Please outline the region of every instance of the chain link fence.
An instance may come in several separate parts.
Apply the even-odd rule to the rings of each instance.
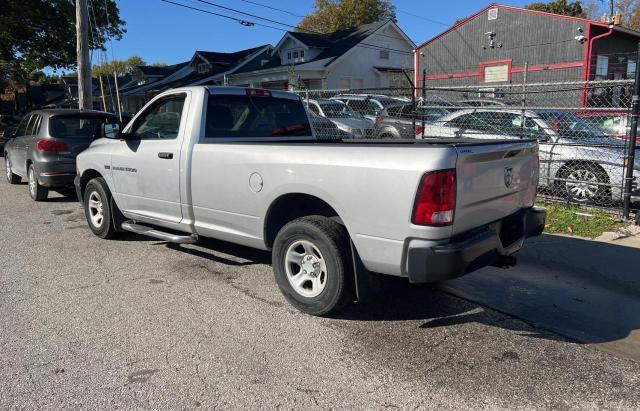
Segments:
[[[297,92],[306,103],[318,138],[336,139],[336,135],[343,138],[394,139],[465,138],[490,139],[537,139],[540,149],[540,171],[539,200],[550,201],[605,208],[617,213],[622,211],[626,163],[629,148],[630,116],[633,88],[633,80],[610,80],[606,81],[515,84],[486,87],[435,87],[354,90],[301,90]],[[635,159],[635,178],[640,174],[640,160]],[[634,179],[633,189],[637,195],[638,185]]]

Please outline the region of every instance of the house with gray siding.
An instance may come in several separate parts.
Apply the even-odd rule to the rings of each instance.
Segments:
[[[487,96],[491,90],[510,84],[522,84],[526,73],[526,83],[536,83],[599,80],[614,80],[632,78],[636,68],[635,64],[637,45],[640,40],[640,33],[621,27],[597,21],[496,4],[492,4],[417,47],[415,51],[415,84],[432,87],[479,86],[488,91],[483,95],[467,95],[466,98]],[[593,105],[591,92],[573,92],[572,102],[567,101],[563,104]],[[620,94],[626,90],[618,90],[607,97],[607,104],[619,104]]]

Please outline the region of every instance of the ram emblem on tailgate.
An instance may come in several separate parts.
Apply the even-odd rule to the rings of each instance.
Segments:
[[[512,183],[513,177],[513,171],[512,167],[505,167],[504,172],[504,182],[506,187],[509,188],[510,188]]]

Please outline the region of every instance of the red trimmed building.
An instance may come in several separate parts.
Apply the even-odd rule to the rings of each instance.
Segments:
[[[415,68],[416,84],[438,87],[465,86],[485,86],[489,89],[501,85],[522,83],[526,63],[528,83],[615,79],[631,78],[635,70],[635,57],[640,33],[620,26],[613,26],[592,20],[559,15],[496,4],[492,4],[417,47],[415,51]],[[587,104],[588,97],[583,93],[579,102],[583,106]],[[423,80],[423,69],[427,74]]]

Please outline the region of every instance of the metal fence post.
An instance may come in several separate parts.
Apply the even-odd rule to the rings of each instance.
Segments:
[[[423,107],[426,103],[426,69],[423,69],[422,82],[422,101]],[[421,117],[421,138],[424,139],[425,135],[425,117],[423,114]]]
[[[632,103],[630,125],[630,132],[628,146],[628,154],[625,159],[626,172],[625,173],[623,216],[624,219],[628,219],[630,215],[631,197],[633,186],[633,179],[635,159],[635,152],[637,137],[638,117],[640,110],[640,44],[639,42],[636,57],[636,63],[634,89],[632,99]]]
[[[525,122],[526,116],[525,118],[526,98],[526,88],[527,84],[528,66],[528,62],[525,62],[524,67],[523,77],[522,88],[522,111],[521,124],[521,128],[525,129]]]

